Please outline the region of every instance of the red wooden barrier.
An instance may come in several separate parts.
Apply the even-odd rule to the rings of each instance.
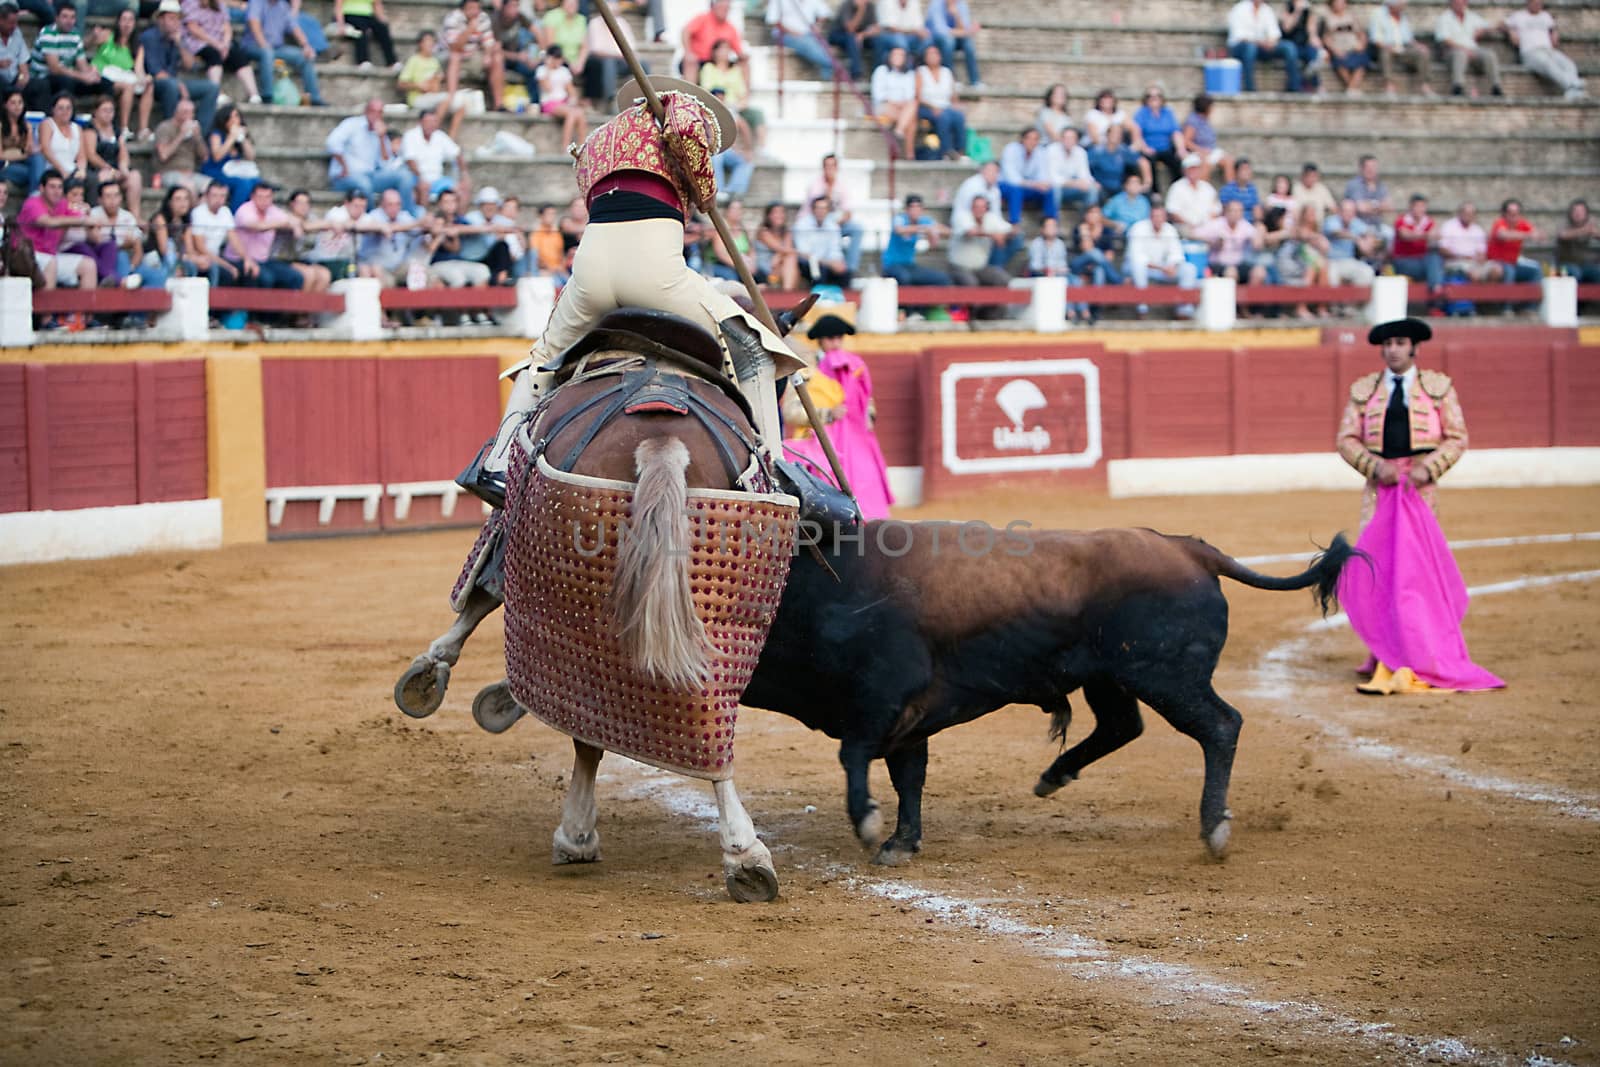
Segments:
[[[105,314],[134,312],[163,313],[171,309],[171,295],[163,288],[128,290],[117,288],[98,288],[86,291],[73,288],[58,288],[48,290],[36,289],[33,293],[33,311],[39,314]]]
[[[212,312],[242,310],[247,312],[301,314],[341,314],[345,309],[344,294],[330,292],[312,293],[291,289],[222,286],[210,288],[208,297]]]
[[[517,306],[516,289],[492,286],[470,286],[459,288],[428,288],[415,290],[397,287],[382,289],[379,301],[385,309],[414,310],[511,309]]]

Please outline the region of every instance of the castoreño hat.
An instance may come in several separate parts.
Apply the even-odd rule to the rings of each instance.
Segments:
[[[664,76],[650,76],[650,83],[658,95],[667,92],[678,92],[694,97],[712,117],[717,130],[717,143],[711,145],[711,152],[718,154],[732,147],[737,137],[736,122],[732,112],[723,101],[702,87],[681,79]],[[620,114],[644,100],[637,79],[630,79],[618,91],[615,98],[616,111]]]
[[[850,335],[857,333],[856,328],[843,318],[835,314],[830,313],[820,316],[808,330],[807,337],[812,340]]]
[[[1391,338],[1408,338],[1417,344],[1432,339],[1432,331],[1427,323],[1415,318],[1406,318],[1376,325],[1370,330],[1367,339],[1369,344],[1378,345]]]

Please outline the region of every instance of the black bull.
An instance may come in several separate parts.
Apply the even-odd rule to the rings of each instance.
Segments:
[[[1054,716],[1055,730],[1064,737],[1072,693],[1081,688],[1096,721],[1091,734],[1051,763],[1034,788],[1043,797],[1073,780],[1084,767],[1120,748],[1142,733],[1141,700],[1201,745],[1206,768],[1200,810],[1202,838],[1217,857],[1225,854],[1230,830],[1227,791],[1242,716],[1213,690],[1212,677],[1227,636],[1228,610],[1219,575],[1268,591],[1313,587],[1325,613],[1341,570],[1354,552],[1341,534],[1303,573],[1282,579],[1259,574],[1196,538],[1167,536],[1150,530],[999,532],[988,538],[964,537],[958,523],[868,523],[859,539],[842,539],[825,552],[836,579],[806,551],[797,555],[773,626],[743,703],[785,714],[841,742],[849,818],[864,843],[875,844],[879,816],[868,790],[868,768],[873,759],[885,759],[899,802],[896,828],[877,852],[877,862],[900,863],[919,850],[929,736],[1012,704],[1035,705]]]

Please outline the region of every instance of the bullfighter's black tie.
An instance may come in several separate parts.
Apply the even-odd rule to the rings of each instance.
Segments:
[[[1390,375],[1391,390],[1384,420],[1382,456],[1387,459],[1403,458],[1412,454],[1408,407],[1406,402],[1405,377]]]

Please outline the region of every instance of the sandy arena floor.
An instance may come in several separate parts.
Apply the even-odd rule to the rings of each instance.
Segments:
[[[1055,752],[1038,711],[1017,707],[934,739],[923,855],[905,869],[872,868],[843,818],[843,777],[828,739],[764,711],[740,718],[738,788],[778,863],[783,893],[774,905],[734,905],[723,892],[710,789],[612,757],[600,767],[602,864],[553,869],[548,854],[572,751],[566,738],[527,720],[497,738],[477,729],[466,710],[476,689],[502,675],[498,615],[470,643],[443,711],[423,723],[402,718],[388,695],[398,671],[448,623],[444,596],[473,534],[454,531],[0,570],[0,617],[8,650],[0,693],[0,1061],[8,1063],[370,1062],[1141,1063],[1600,1063],[1600,697],[1599,541],[1463,549],[1458,556],[1471,586],[1588,571],[1591,576],[1476,598],[1466,632],[1474,657],[1511,681],[1504,693],[1381,700],[1353,693],[1358,644],[1348,630],[1308,633],[1310,598],[1227,586],[1234,627],[1217,686],[1246,716],[1230,802],[1236,818],[1231,858],[1209,863],[1198,840],[1199,750],[1154,715],[1141,738],[1047,801],[1030,789]],[[1356,493],[1111,501],[1095,496],[994,492],[920,513],[1084,527],[1133,523],[1201,535],[1239,556],[1300,551],[1356,521]],[[1454,540],[1600,530],[1600,491],[1444,492],[1445,528]],[[881,766],[873,790],[893,806]],[[1072,740],[1088,729],[1081,701]]]

